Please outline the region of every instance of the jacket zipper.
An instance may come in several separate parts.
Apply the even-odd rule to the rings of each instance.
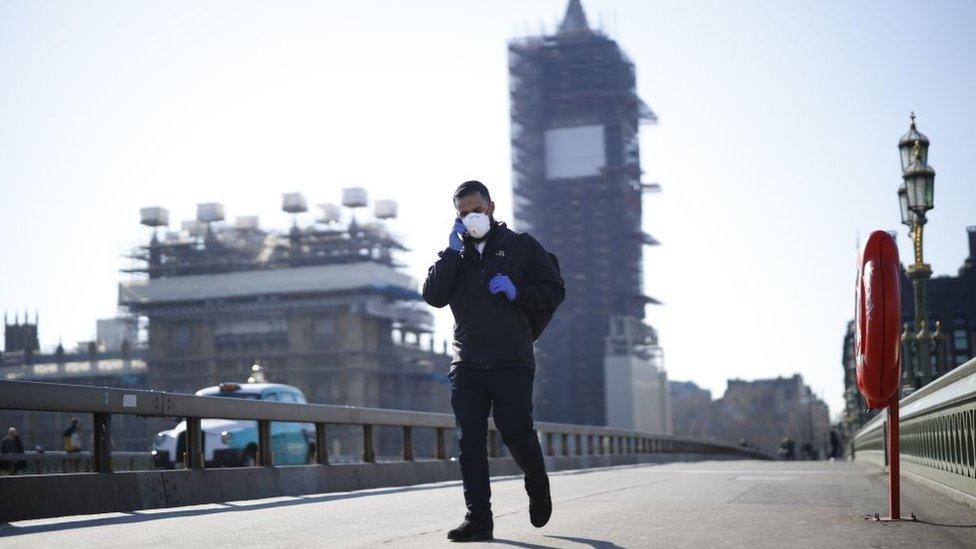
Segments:
[[[480,285],[483,289],[485,286],[485,260],[484,253],[487,249],[487,241],[479,254]],[[488,370],[490,368],[483,354],[482,359],[482,368]],[[485,339],[482,344],[482,352],[484,352],[485,343],[487,343],[487,339]]]

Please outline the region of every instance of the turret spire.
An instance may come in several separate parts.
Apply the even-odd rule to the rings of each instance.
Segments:
[[[590,33],[590,30],[586,16],[581,4],[580,0],[570,0],[566,10],[564,18],[559,28],[558,34],[561,35]]]

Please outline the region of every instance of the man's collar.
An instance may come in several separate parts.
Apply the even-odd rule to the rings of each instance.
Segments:
[[[464,249],[470,248],[477,255],[477,243],[485,243],[483,251],[496,244],[505,240],[508,233],[509,232],[505,223],[503,222],[492,221],[490,229],[488,233],[484,239],[480,241],[476,241],[467,236],[463,237],[464,245]]]

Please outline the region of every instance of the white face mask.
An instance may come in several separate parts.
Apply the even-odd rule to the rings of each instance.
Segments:
[[[471,212],[462,219],[462,222],[470,236],[477,240],[483,238],[490,231],[490,219],[488,215],[481,213]]]

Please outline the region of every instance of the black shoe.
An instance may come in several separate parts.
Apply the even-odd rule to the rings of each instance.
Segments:
[[[529,508],[531,525],[540,528],[547,524],[551,516],[552,510],[552,504],[550,491],[548,488],[543,491],[538,492],[533,494],[529,494],[530,501]]]
[[[448,539],[455,542],[484,541],[488,541],[493,539],[493,521],[491,516],[481,517],[474,516],[470,513],[465,515],[465,520],[456,528],[449,531],[447,535]]]

